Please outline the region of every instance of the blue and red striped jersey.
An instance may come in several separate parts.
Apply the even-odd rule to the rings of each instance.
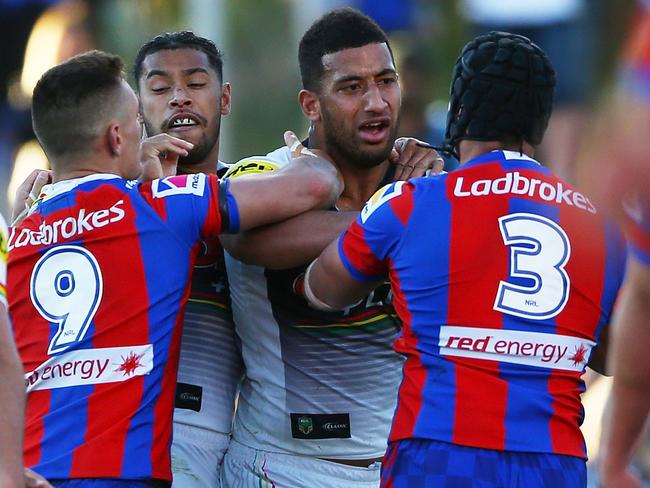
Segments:
[[[219,204],[219,191],[228,193],[222,197],[231,198],[225,183],[220,189],[218,177],[197,174],[171,177],[144,184],[129,182],[113,175],[94,175],[54,184],[31,214],[10,232],[8,282],[12,290],[9,306],[17,345],[24,365],[27,396],[24,463],[49,479],[89,478],[170,479],[170,440],[183,307],[189,292],[190,276],[201,238],[235,229],[238,219],[236,204],[225,212]]]
[[[579,428],[584,416],[579,394],[585,389],[581,377],[599,334],[608,321],[624,272],[625,242],[615,225],[605,220],[587,198],[530,158],[506,150],[481,155],[450,174],[391,184],[373,196],[357,220],[339,240],[339,255],[354,279],[372,282],[388,273],[393,290],[395,307],[404,325],[394,348],[407,356],[390,439],[425,438],[488,449],[553,453],[586,457],[584,441]]]

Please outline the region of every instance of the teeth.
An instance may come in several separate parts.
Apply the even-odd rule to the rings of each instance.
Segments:
[[[174,120],[172,124],[173,127],[189,125],[196,125],[195,121],[189,118],[181,118]]]

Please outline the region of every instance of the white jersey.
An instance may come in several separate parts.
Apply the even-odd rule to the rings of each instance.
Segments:
[[[230,306],[225,266],[223,262],[223,250],[217,238],[210,242],[204,242],[193,271],[191,293],[185,309],[174,416],[174,422],[222,433],[229,434],[231,430],[237,387],[242,375],[242,361],[235,335]],[[218,169],[224,170],[228,167],[219,161]]]
[[[231,298],[237,333],[241,341],[246,374],[241,388],[233,431],[233,439],[249,447],[267,451],[335,459],[370,459],[384,455],[395,404],[403,360],[391,347],[400,327],[391,305],[389,285],[381,287],[365,300],[343,312],[328,313],[312,310],[294,288],[307,266],[281,271],[275,271],[243,264],[225,253],[230,286]],[[285,146],[264,157],[246,158],[232,167],[226,175],[232,177],[276,169],[290,162],[289,150]]]
[[[1,214],[0,216],[0,303],[7,307],[6,278],[8,253],[8,230],[7,225]]]

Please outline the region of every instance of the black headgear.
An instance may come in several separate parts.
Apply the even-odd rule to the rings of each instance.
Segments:
[[[555,82],[555,72],[545,52],[526,37],[506,32],[491,32],[477,37],[465,46],[454,67],[450,93],[450,100],[444,144],[444,151],[454,154],[456,142],[462,139],[481,140],[501,140],[506,137],[513,137],[534,145],[540,144],[551,113]]]

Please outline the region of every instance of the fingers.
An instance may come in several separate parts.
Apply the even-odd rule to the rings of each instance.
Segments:
[[[284,134],[284,139],[286,146],[290,149],[292,158],[296,158],[302,155],[307,155],[316,156],[316,154],[304,146],[293,131],[287,130]]]
[[[179,157],[187,156],[194,145],[189,142],[164,133],[144,139],[141,143],[141,161],[154,157],[162,159],[176,159]]]
[[[40,170],[37,176],[32,185],[31,191],[29,196],[35,201],[40,195],[43,188],[46,184],[50,183],[51,179],[51,172],[48,170]]]
[[[433,174],[438,174],[442,171],[444,164],[443,160],[432,146],[416,139],[412,138],[400,138],[395,141],[394,149],[399,155],[398,159],[395,163],[395,174],[393,180],[398,181]]]
[[[21,221],[27,214],[27,213],[39,196],[43,187],[51,181],[51,172],[48,170],[36,169],[25,179],[17,189],[12,210],[12,222]]]

